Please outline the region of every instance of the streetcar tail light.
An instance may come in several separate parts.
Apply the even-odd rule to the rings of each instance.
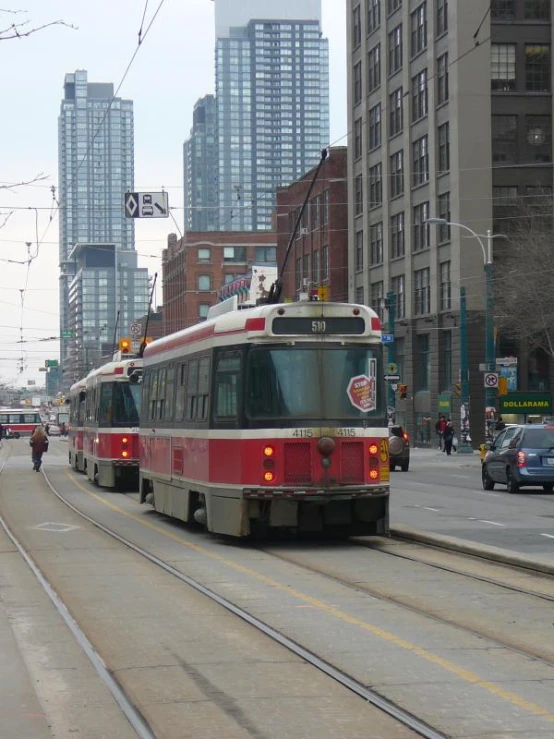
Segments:
[[[268,457],[272,457],[273,456],[275,451],[273,446],[267,445],[266,445],[263,450],[264,456]]]
[[[368,450],[370,455],[376,455],[378,451],[378,447],[376,444],[372,444],[369,446],[369,450]]]
[[[122,450],[121,455],[124,458],[128,458],[129,454],[130,453],[126,450]]]
[[[262,450],[263,457],[262,464],[262,478],[265,483],[272,483],[275,479],[275,456],[276,450],[274,446],[270,444],[266,444]]]
[[[519,451],[517,455],[517,467],[520,468],[525,467],[527,463],[526,455],[525,452]]]
[[[371,442],[368,448],[369,454],[369,458],[368,462],[369,466],[369,477],[371,481],[379,479],[379,447],[375,442]]]
[[[370,479],[374,480],[378,479],[379,475],[379,471],[376,469],[371,469],[369,473],[369,475]]]
[[[128,443],[129,445],[129,438],[125,436],[124,435],[121,439],[121,456],[123,459],[127,459],[130,455],[129,454]]]
[[[265,472],[263,477],[265,482],[271,482],[273,481],[275,476],[273,472],[268,470],[268,471]]]

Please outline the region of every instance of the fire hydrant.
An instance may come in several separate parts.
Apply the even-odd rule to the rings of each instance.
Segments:
[[[481,464],[483,464],[484,459],[488,451],[487,446],[485,443],[481,443],[479,448],[480,450],[480,456]]]

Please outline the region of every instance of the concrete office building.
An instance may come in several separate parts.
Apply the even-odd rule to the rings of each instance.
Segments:
[[[425,224],[430,216],[466,225],[480,235],[491,229],[506,231],[507,221],[494,221],[515,195],[552,184],[552,169],[543,167],[535,145],[540,139],[544,155],[551,161],[550,2],[529,0],[487,0],[348,0],[349,188],[349,298],[372,305],[387,322],[386,293],[393,290],[396,297],[395,353],[402,383],[408,384],[407,400],[396,400],[397,418],[408,427],[416,443],[434,443],[434,422],[440,408],[453,416],[456,426],[459,420],[460,320],[460,286],[467,291],[471,431],[476,442],[484,435],[484,390],[479,364],[484,362],[485,283],[482,252],[478,241],[460,228]],[[520,388],[528,389],[527,373],[520,372]],[[495,259],[501,254],[501,242],[495,243]],[[497,346],[497,356],[507,350]],[[528,134],[541,129],[541,135]]]
[[[264,0],[214,0],[216,31],[216,81],[219,231],[270,230],[276,189],[297,179],[319,161],[321,148],[329,143],[328,41],[321,34],[321,0],[281,0],[275,3]]]
[[[195,103],[193,115],[193,125],[190,132],[190,136],[183,147],[184,181],[184,223],[186,231],[214,231],[217,226],[217,148],[215,135],[216,123],[216,114],[215,99],[213,95],[206,95]]]
[[[112,83],[89,83],[85,69],[65,75],[63,98],[59,118],[59,128],[60,280],[60,325],[62,370],[83,366],[84,359],[71,354],[76,347],[77,336],[71,334],[69,306],[70,300],[70,286],[78,268],[77,262],[70,256],[78,244],[112,244],[117,254],[134,251],[134,222],[124,217],[123,200],[124,193],[133,189],[134,181],[133,101],[113,98],[114,88]],[[98,318],[98,325],[88,327],[96,331],[102,342],[112,338],[115,323],[107,316],[116,314],[115,304],[109,304]],[[142,316],[146,289],[137,298],[140,309],[135,316]],[[89,322],[92,317],[82,318]]]

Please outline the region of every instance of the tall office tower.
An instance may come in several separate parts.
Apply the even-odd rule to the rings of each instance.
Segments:
[[[197,232],[215,231],[217,224],[217,199],[216,190],[217,166],[215,133],[216,123],[215,116],[216,112],[214,95],[207,95],[196,102],[193,114],[193,125],[190,132],[190,137],[183,145],[184,179],[184,200],[185,230]]]
[[[484,439],[485,405],[482,367],[485,361],[485,316],[491,312],[487,304],[483,254],[479,238],[486,252],[487,230],[505,235],[516,219],[519,198],[533,199],[537,193],[552,192],[551,1],[543,0],[347,0],[348,29],[349,231],[349,271],[350,299],[373,306],[389,322],[394,315],[394,362],[408,390],[406,399],[396,398],[397,420],[408,427],[418,443],[434,443],[430,421],[440,413],[451,414],[458,429],[461,417],[460,378],[464,359],[469,370],[470,419],[474,442]],[[552,379],[552,361],[536,350],[527,356],[500,334],[495,345],[497,358],[520,354],[514,390],[541,390]],[[494,259],[500,266],[505,240],[494,241]],[[461,310],[461,287],[467,293],[467,322]],[[394,314],[388,309],[387,292],[394,293]],[[467,324],[467,352],[460,338]],[[428,218],[443,218],[442,224],[428,224]]]
[[[124,217],[123,198],[125,191],[133,190],[134,170],[133,102],[115,97],[113,83],[87,83],[87,71],[79,70],[65,76],[59,122],[60,279],[60,311],[61,365],[65,376],[69,377],[85,364],[81,354],[87,342],[96,341],[107,344],[112,341],[117,312],[109,299],[102,298],[101,304],[95,305],[92,294],[83,293],[82,336],[71,327],[70,308],[70,288],[79,268],[75,248],[80,244],[113,244],[117,254],[134,250],[134,222]],[[143,308],[148,285],[141,294],[137,294],[137,316]],[[106,268],[100,264],[96,266],[98,280],[107,280]],[[71,367],[75,368],[73,372],[65,372]]]
[[[287,185],[302,175],[319,161],[321,149],[329,144],[329,92],[328,41],[321,36],[321,0],[281,0],[275,3],[264,0],[215,0],[216,44],[216,96],[217,114],[219,230],[270,230],[276,188]]]

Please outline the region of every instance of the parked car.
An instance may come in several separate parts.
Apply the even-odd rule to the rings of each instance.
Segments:
[[[484,490],[493,490],[497,483],[506,485],[509,493],[517,494],[522,487],[542,487],[545,492],[552,493],[554,489],[554,425],[544,425],[535,424],[510,426],[497,435],[483,461],[482,468],[482,482]]]
[[[59,436],[61,435],[61,431],[59,426],[58,425],[53,423],[49,423],[47,426],[47,432],[48,436]]]
[[[395,470],[396,466],[399,465],[402,471],[408,471],[410,460],[410,449],[409,436],[402,426],[398,425],[392,425],[389,430],[389,449],[390,471]]]

